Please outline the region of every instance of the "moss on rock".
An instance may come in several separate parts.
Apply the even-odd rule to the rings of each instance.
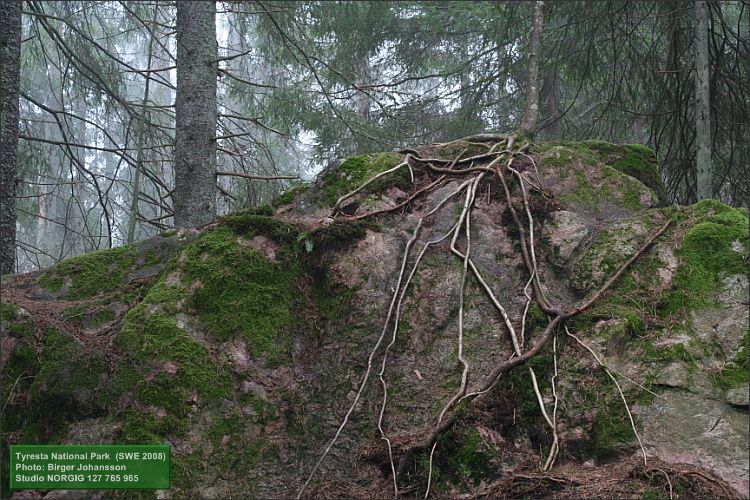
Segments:
[[[307,184],[301,184],[303,185],[296,186],[288,190],[281,194],[277,197],[271,202],[271,206],[275,208],[279,208],[288,205],[292,203],[298,195],[300,195],[308,190],[310,186]]]
[[[381,153],[366,155],[354,156],[349,158],[336,168],[323,173],[320,179],[320,188],[314,197],[314,201],[319,201],[327,205],[334,205],[339,198],[364,184],[377,174],[397,166],[402,161],[402,157],[395,153]],[[403,168],[373,183],[365,190],[364,194],[382,191],[385,186],[392,185],[406,187],[409,179],[408,168]]]
[[[637,179],[654,191],[658,198],[660,206],[665,206],[669,204],[668,196],[659,171],[656,155],[652,149],[640,144],[615,145],[602,141],[584,141],[583,144],[599,155],[602,161],[619,171]]]
[[[82,255],[66,260],[44,273],[40,278],[38,283],[41,287],[54,292],[64,292],[64,286],[69,285],[69,290],[67,294],[70,298],[81,298],[90,297],[102,292],[112,291],[121,285],[128,271],[138,258],[138,254],[134,246],[130,245],[95,252]]]
[[[294,284],[302,269],[291,246],[297,239],[297,230],[267,217],[255,216],[246,219],[230,219],[228,227],[221,227],[204,234],[186,249],[183,271],[183,282],[195,284],[196,290],[188,300],[188,306],[194,308],[208,333],[219,340],[228,340],[241,334],[254,357],[264,355],[278,362],[287,350],[289,341],[284,335],[284,329],[290,324],[295,295]],[[273,262],[256,250],[242,247],[237,240],[236,230],[246,237],[263,234],[288,246],[279,253],[279,261]]]
[[[684,235],[681,246],[676,252],[681,262],[670,289],[661,296],[659,303],[659,313],[664,317],[674,314],[712,306],[716,301],[722,277],[733,274],[746,274],[748,269],[748,216],[742,211],[728,206],[714,200],[705,200],[685,210],[685,213],[677,216],[687,228]]]

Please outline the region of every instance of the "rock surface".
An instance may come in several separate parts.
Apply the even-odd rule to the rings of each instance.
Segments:
[[[44,272],[4,278],[2,341],[3,454],[13,443],[167,443],[173,447],[172,489],[155,493],[158,498],[291,497],[297,494],[349,410],[348,423],[305,492],[312,496],[384,497],[393,494],[388,449],[378,430],[385,381],[389,393],[381,424],[397,457],[417,435],[428,432],[461,384],[457,334],[462,327],[462,353],[469,366],[468,391],[514,351],[505,322],[471,271],[462,295],[463,261],[451,253],[449,232],[462,212],[465,196],[455,191],[465,178],[454,178],[401,206],[417,189],[438,178],[424,166],[413,165],[414,183],[406,167],[375,182],[341,204],[341,213],[331,218],[336,201],[378,173],[398,165],[404,156],[389,153],[352,158],[323,172],[314,186],[282,196],[276,204],[226,216],[196,232],[168,233],[139,244],[77,257]],[[562,329],[531,361],[547,411],[552,412],[554,376],[561,454],[549,475],[537,471],[552,443],[552,433],[541,414],[527,367],[510,370],[480,401],[466,408],[437,442],[432,471],[432,492],[437,495],[598,497],[668,495],[668,484],[652,467],[666,471],[685,496],[748,497],[748,212],[708,200],[689,207],[666,207],[657,171],[646,148],[591,142],[532,146],[533,163],[520,157],[516,166],[527,181],[544,188],[544,195],[528,185],[540,284],[550,302],[566,309],[596,291],[669,219],[672,224],[592,307],[566,322],[571,337]],[[528,275],[521,256],[519,234],[498,181],[487,176],[478,184],[470,227],[472,262],[520,335],[522,320],[526,348],[538,340],[549,319],[536,304],[525,311]],[[405,457],[399,484],[406,496],[424,493],[429,469],[427,452]],[[480,155],[490,146],[453,144],[418,148],[423,157],[453,159],[459,154]],[[640,448],[619,391],[591,351],[620,383],[651,465],[639,463]],[[514,207],[527,221],[518,181],[509,184]],[[462,253],[467,243],[462,229],[455,243]],[[399,319],[385,324],[391,302]],[[365,213],[397,207],[394,211],[367,218]],[[371,353],[371,373],[362,386]],[[403,250],[413,240],[407,260]]]

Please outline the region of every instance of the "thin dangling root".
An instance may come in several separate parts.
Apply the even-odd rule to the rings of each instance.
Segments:
[[[467,191],[467,196],[461,216],[455,230],[451,243],[451,248],[454,252],[459,253],[455,246],[462,223],[465,228],[466,247],[459,291],[458,333],[457,348],[457,358],[462,367],[460,387],[456,393],[441,411],[438,420],[438,425],[445,414],[465,393],[470,367],[463,355],[463,321],[464,299],[469,259],[471,248],[471,234],[470,230],[471,210],[475,200],[477,188],[484,174],[482,173],[475,178]],[[425,495],[426,499],[429,494],[432,475],[432,464],[436,442],[430,451],[428,470],[428,481]]]
[[[383,342],[386,333],[394,310],[394,306],[396,302],[403,278],[406,265],[411,247],[417,238],[423,222],[424,218],[433,214],[447,202],[451,198],[457,194],[469,185],[470,181],[466,181],[459,186],[456,190],[447,196],[427,214],[419,220],[410,239],[407,243],[404,252],[400,271],[395,289],[386,318],[383,330],[375,345],[371,351],[369,356],[366,370],[354,399],[332,439],[326,447],[323,453],[316,463],[308,477],[298,493],[297,498],[300,498],[337,440],[343,430],[346,426],[351,415],[360,399],[369,378],[372,368],[372,364],[375,354]]]
[[[629,406],[620,385],[605,364],[600,359],[596,353],[587,345],[574,335],[570,333],[566,324],[565,328],[566,334],[574,339],[578,343],[589,351],[596,360],[599,365],[603,368],[605,372],[614,383],[625,406],[626,411],[630,421],[632,429],[636,437],[640,447],[643,458],[644,465],[647,465],[647,456],[643,444],[639,435]]]
[[[398,166],[378,174],[354,190],[339,198],[333,208],[332,217],[336,216],[344,202],[378,179],[404,167],[408,168],[414,181],[413,167],[439,174],[437,178],[415,189],[405,200],[393,207],[359,215],[342,217],[343,220],[355,220],[391,212],[404,207],[422,195],[445,184],[449,177],[462,176],[469,177],[419,219],[405,247],[398,276],[381,334],[368,356],[367,366],[354,399],[343,418],[334,436],[324,449],[298,494],[300,498],[343,431],[359,401],[372,371],[375,357],[382,349],[382,358],[378,375],[383,392],[377,423],[380,439],[386,442],[395,498],[401,494],[398,483],[407,466],[409,458],[417,452],[429,450],[429,466],[425,497],[429,496],[432,483],[433,461],[439,436],[455,422],[459,414],[458,405],[465,400],[471,405],[481,401],[508,371],[532,359],[552,340],[554,372],[550,379],[553,401],[551,412],[544,401],[536,374],[530,366],[528,371],[542,416],[552,432],[552,445],[540,469],[546,472],[552,468],[559,453],[559,437],[557,431],[558,397],[556,383],[558,375],[557,329],[568,319],[591,307],[615,282],[625,271],[669,226],[669,220],[644,243],[641,248],[610,277],[598,290],[568,309],[553,305],[545,295],[535,248],[535,227],[526,184],[546,197],[535,159],[528,154],[529,142],[515,148],[515,136],[500,136],[492,146],[485,144],[488,152],[465,158],[466,148],[455,159],[422,158],[417,150],[401,150],[406,156]],[[414,276],[428,249],[442,242],[451,235],[450,252],[462,260],[459,296],[457,358],[461,371],[459,388],[443,407],[434,425],[425,430],[425,434],[400,451],[400,457],[396,468],[393,445],[384,428],[389,392],[386,376],[389,354],[396,342],[403,303]],[[522,260],[529,277],[522,292],[526,299],[519,325],[514,325],[506,309],[498,300],[472,259],[471,217],[480,183],[488,173],[499,181],[514,224],[518,230]],[[511,356],[498,363],[469,389],[470,365],[464,354],[464,336],[463,327],[466,285],[470,270],[507,328],[513,348]],[[406,267],[425,221],[443,207],[450,200],[461,193],[465,194],[461,214],[449,230],[440,237],[426,242],[414,261],[407,276]],[[540,333],[529,339],[526,324],[529,308],[533,300],[548,316],[548,323]],[[518,179],[526,224],[521,222],[505,179],[506,172]],[[619,391],[645,459],[646,455],[625,397],[610,369],[601,364]],[[513,164],[517,156],[524,156],[530,160],[534,170],[525,176]],[[460,234],[464,233],[465,247],[462,251],[457,245]],[[389,327],[392,331],[389,343],[383,346]],[[595,353],[569,332],[570,336],[586,347],[601,363]],[[536,184],[528,179],[536,173]]]
[[[402,289],[396,309],[392,338],[390,343],[386,347],[383,355],[383,359],[379,376],[383,390],[383,398],[378,420],[378,429],[381,435],[381,439],[385,440],[387,444],[390,464],[393,476],[394,488],[394,494],[398,497],[398,491],[397,476],[393,459],[392,448],[390,440],[388,439],[382,426],[385,410],[387,403],[387,391],[388,387],[384,377],[387,363],[387,359],[390,349],[396,342],[402,302],[407,292],[413,277],[417,270],[418,266],[427,250],[431,246],[440,243],[453,233],[460,225],[460,220],[447,232],[440,238],[427,242],[422,249],[414,263],[411,271]],[[426,215],[430,215],[439,208],[441,204]],[[457,191],[461,191],[461,185]]]

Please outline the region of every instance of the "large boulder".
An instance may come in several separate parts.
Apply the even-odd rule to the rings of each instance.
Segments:
[[[312,496],[378,497],[393,494],[388,447],[379,432],[378,421],[390,441],[404,495],[424,494],[428,476],[436,495],[668,496],[672,483],[684,495],[748,496],[747,363],[748,213],[710,200],[688,207],[665,207],[657,168],[643,148],[587,142],[535,146],[515,163],[529,192],[538,276],[549,301],[567,309],[595,292],[670,219],[671,225],[590,308],[567,321],[565,328],[529,362],[549,413],[557,396],[557,430],[561,452],[551,473],[537,471],[554,439],[540,409],[528,368],[520,365],[501,378],[483,398],[465,407],[437,441],[431,469],[428,450],[402,455],[413,436],[427,433],[462,383],[457,355],[459,327],[470,389],[514,351],[504,320],[486,294],[489,288],[519,332],[523,316],[526,346],[536,342],[549,319],[536,304],[526,309],[528,273],[521,255],[518,231],[496,176],[486,175],[477,187],[470,229],[472,259],[487,288],[470,274],[462,293],[463,261],[450,252],[450,238],[442,239],[463,211],[465,196],[458,194],[436,209],[466,178],[450,176],[407,203],[407,199],[439,176],[419,161],[385,176],[342,203],[340,213],[331,213],[335,202],[376,175],[400,164],[406,152],[356,157],[326,170],[314,185],[297,189],[268,206],[225,216],[200,230],[165,234],[139,244],[77,257],[43,272],[4,278],[2,340],[3,454],[13,443],[166,443],[172,445],[172,490],[155,493],[160,497],[291,497],[298,493],[350,409],[348,422],[305,491]],[[420,147],[408,154],[448,160],[486,153],[490,145],[476,142]],[[527,219],[517,178],[507,176],[512,201],[524,224]],[[650,465],[634,459],[642,450],[630,424],[630,411]],[[619,382],[622,394],[593,355],[592,351]],[[398,319],[385,324],[390,307],[397,308]],[[467,244],[462,231],[456,245],[463,252]],[[607,474],[608,483],[597,483],[597,474]],[[389,399],[381,414],[384,385]]]

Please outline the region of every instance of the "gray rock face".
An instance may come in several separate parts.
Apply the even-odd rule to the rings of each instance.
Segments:
[[[737,388],[732,388],[728,390],[725,396],[726,402],[734,406],[745,407],[746,409],[749,405],[749,399],[750,385],[746,384],[745,385]]]
[[[643,440],[648,454],[669,463],[687,463],[697,465],[715,472],[732,486],[740,497],[748,498],[748,422],[747,413],[733,408],[727,404],[684,391],[668,390],[660,394],[666,399],[656,399],[653,405],[643,408],[638,412],[639,420],[643,426]]]
[[[743,329],[747,329],[748,321],[747,314],[748,280],[747,276],[741,275],[727,276],[723,281],[723,288],[718,298],[718,307],[693,312],[692,319],[695,335],[699,338],[710,341],[714,341],[720,345],[728,361],[733,360],[735,354],[739,349]]]
[[[551,213],[545,222],[542,232],[543,241],[547,243],[553,251],[550,257],[553,263],[564,268],[577,254],[582,247],[591,237],[593,233],[593,228],[584,218],[573,212],[562,210]]]

